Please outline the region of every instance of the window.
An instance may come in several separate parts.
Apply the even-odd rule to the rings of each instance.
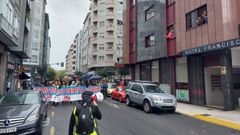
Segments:
[[[130,4],[131,2],[131,6],[135,6],[135,0],[131,0]]]
[[[102,22],[99,22],[99,25],[102,29],[105,25],[105,22],[104,21],[100,21]]]
[[[146,37],[145,40],[145,47],[149,47],[155,45],[155,36],[153,32],[152,34]]]
[[[36,55],[32,55],[31,60],[32,63],[37,63],[37,60],[38,56]]]
[[[99,62],[103,62],[104,60],[104,56],[99,56]]]
[[[3,0],[1,4],[0,2],[0,4],[4,5],[0,7],[0,8],[4,9],[0,11],[0,14],[1,12],[3,16],[12,27],[13,15],[13,9],[12,5],[9,0]]]
[[[39,30],[34,29],[34,35],[35,39],[39,39],[40,38],[39,35]]]
[[[154,5],[152,6],[145,11],[145,21],[147,21],[153,17],[155,16],[155,10]]]
[[[100,39],[104,39],[105,38],[105,34],[103,33],[99,33],[99,37]]]
[[[14,16],[14,20],[13,24],[14,22],[13,26],[14,30],[14,34],[18,39],[19,33],[19,21],[17,17],[18,16]]]
[[[104,50],[104,47],[99,47],[99,50]]]
[[[187,29],[196,27],[204,24],[208,22],[207,9],[207,5],[205,5],[197,9],[190,12],[191,13],[186,14],[186,27]]]
[[[166,36],[167,39],[171,39],[175,38],[175,25],[171,25],[167,27],[167,30],[168,32]]]
[[[104,10],[102,9],[103,10],[99,10],[98,15],[100,16],[104,16],[105,14],[104,15]]]
[[[131,88],[131,90],[136,91],[137,91],[138,87],[138,85],[137,84],[133,84]]]

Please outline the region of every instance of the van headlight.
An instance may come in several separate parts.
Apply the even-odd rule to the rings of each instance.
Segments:
[[[157,101],[161,101],[161,98],[158,96],[152,96],[152,100]]]
[[[30,123],[38,121],[39,117],[39,114],[32,114],[29,116],[28,117],[26,121],[28,123]]]

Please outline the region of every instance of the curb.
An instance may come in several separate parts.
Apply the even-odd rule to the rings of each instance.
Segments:
[[[210,117],[202,115],[198,115],[188,114],[177,111],[177,113],[190,117],[200,120],[214,124],[226,127],[240,131],[240,124],[232,122],[219,119],[212,117]]]

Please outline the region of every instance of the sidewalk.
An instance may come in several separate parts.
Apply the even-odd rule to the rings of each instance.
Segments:
[[[240,130],[240,109],[233,111],[226,111],[218,109],[215,109],[207,107],[194,105],[183,103],[178,103],[176,111],[177,112],[181,114],[185,115],[198,119],[212,123],[227,127],[232,128],[238,130]]]

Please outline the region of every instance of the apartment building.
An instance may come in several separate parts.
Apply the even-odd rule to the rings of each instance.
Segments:
[[[6,89],[7,87],[12,91],[16,90],[17,86],[19,82],[18,76],[21,70],[22,60],[30,57],[29,49],[28,51],[29,37],[30,25],[31,21],[29,17],[29,15],[31,12],[32,8],[31,4],[32,2],[28,0],[24,0],[20,1],[16,0],[1,0],[0,3],[0,95],[6,93]]]
[[[90,44],[91,36],[90,38],[91,30],[92,30],[91,27],[92,26],[91,23],[91,12],[89,12],[86,17],[84,21],[82,30],[80,32],[80,40],[79,44],[80,52],[80,71],[84,73],[87,72],[88,72],[88,66],[90,63]]]
[[[71,43],[70,49],[69,47],[68,53],[65,58],[66,60],[66,70],[68,74],[73,74],[77,71],[76,68],[76,64],[77,58],[76,60],[77,56],[77,43],[76,38],[73,43],[72,45]]]
[[[207,1],[201,0],[169,0],[158,2],[157,0],[149,1],[140,1],[130,0],[126,6],[125,15],[130,21],[124,21],[124,32],[129,36],[124,39],[124,49],[126,50],[124,56],[127,55],[124,59],[124,63],[130,65],[134,71],[133,78],[137,80],[148,80],[157,81],[172,94],[175,94],[179,101],[200,105],[205,105],[226,110],[233,110],[239,106],[240,92],[240,64],[238,59],[240,55],[240,28],[239,30],[240,22],[240,2],[233,0],[211,0]],[[155,27],[155,32],[152,27]],[[137,24],[133,22],[138,22]]]
[[[42,65],[43,67],[47,67],[49,64],[50,59],[50,55],[51,41],[49,35],[50,25],[49,16],[46,12],[45,14],[45,19],[44,24],[45,22],[44,27],[44,39],[43,50],[43,54],[42,58],[43,57],[42,61]]]
[[[91,0],[90,8],[91,12],[90,17],[91,23],[90,27],[91,27],[90,37],[89,46],[88,70],[95,70],[104,67],[115,67],[116,63],[121,61],[122,59],[122,25],[123,25],[122,21],[123,1],[121,0]]]
[[[43,59],[43,50],[45,39],[45,9],[47,2],[46,0],[35,0],[31,2],[32,10],[31,14],[28,16],[30,16],[32,21],[31,26],[30,35],[31,35],[29,48],[31,53],[30,58],[23,61],[24,68],[25,72],[29,72],[34,79],[38,73],[37,74],[37,69],[40,67],[42,67]]]

